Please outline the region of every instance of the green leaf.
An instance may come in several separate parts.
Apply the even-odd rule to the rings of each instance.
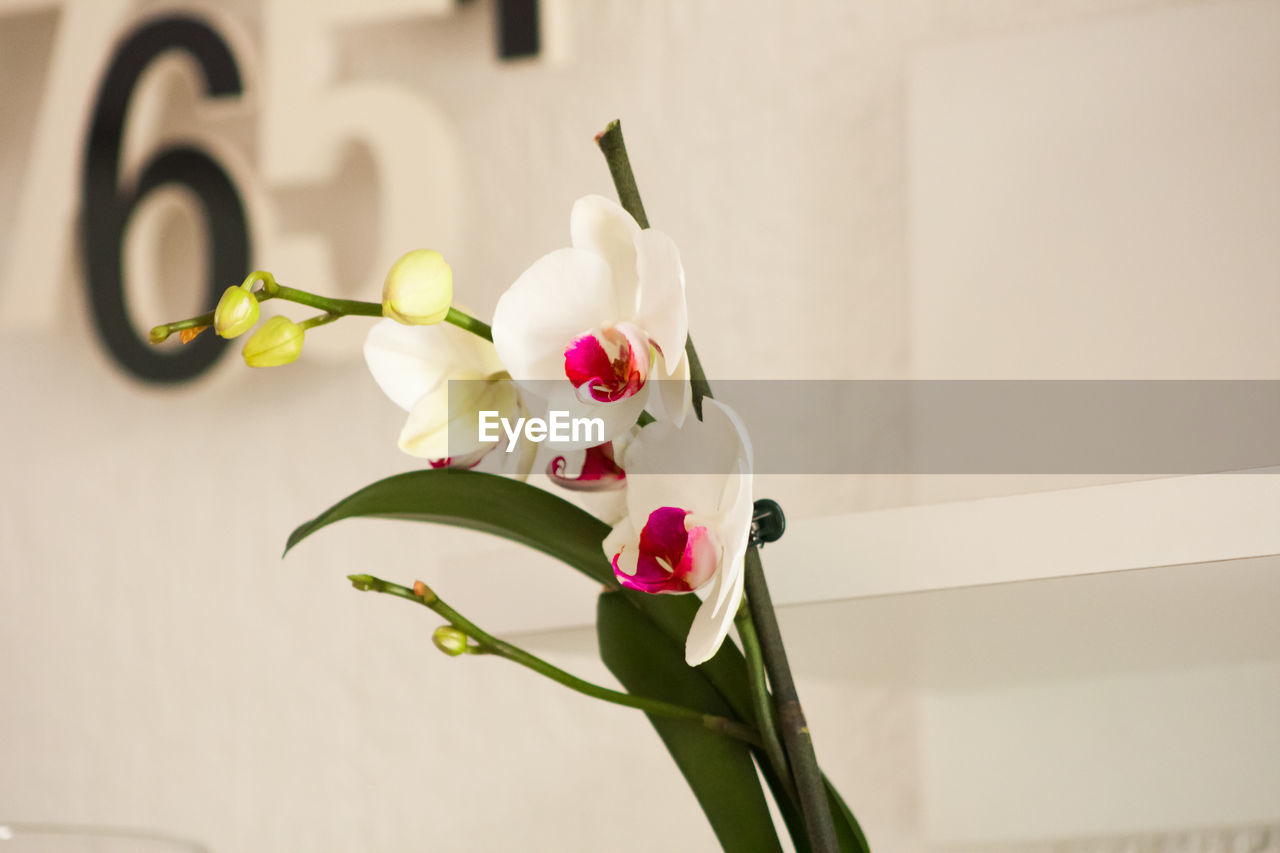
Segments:
[[[652,723],[692,789],[723,849],[729,853],[774,853],[781,849],[748,745],[686,721],[650,716]],[[598,598],[597,631],[602,660],[629,692],[724,716],[734,716],[731,708],[701,672],[685,664],[683,642],[675,643],[620,592],[605,592]]]
[[[479,472],[451,469],[418,470],[389,477],[355,492],[291,533],[284,553],[315,532],[339,520],[355,517],[393,518],[438,523],[482,531],[529,546],[566,563],[596,581],[614,586],[614,576],[600,545],[611,528],[586,511],[542,489],[508,478]]]
[[[736,645],[728,638],[714,657],[696,668],[716,689],[733,710],[735,716],[748,725],[755,727],[755,711],[752,699],[745,658]],[[694,595],[654,595],[626,589],[622,594],[674,643],[683,648],[695,615],[701,603]]]
[[[846,853],[870,853],[869,845],[857,820],[841,796],[824,773],[823,780],[840,850]]]

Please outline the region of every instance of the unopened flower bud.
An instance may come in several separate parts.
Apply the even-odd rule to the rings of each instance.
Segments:
[[[260,311],[258,301],[253,293],[240,286],[232,286],[225,291],[214,312],[214,327],[217,334],[226,339],[234,338],[249,330],[258,320]]]
[[[384,282],[382,300],[384,315],[406,325],[429,325],[441,322],[448,313],[453,297],[452,270],[440,253],[430,250],[416,250],[403,255],[391,268]]]
[[[449,656],[458,656],[467,652],[468,638],[461,630],[449,625],[442,625],[435,630],[432,637],[433,642],[440,651]]]
[[[267,367],[283,365],[296,361],[301,351],[305,333],[301,326],[281,314],[268,319],[262,326],[246,343],[242,351],[245,362],[251,367]]]

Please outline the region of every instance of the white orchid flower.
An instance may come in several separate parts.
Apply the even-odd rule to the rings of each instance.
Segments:
[[[736,615],[744,587],[744,562],[752,519],[752,452],[749,439],[736,413],[710,398],[703,400],[703,422],[689,417],[681,427],[666,421],[645,426],[626,452],[626,515],[603,541],[604,550],[621,585],[648,593],[683,593],[708,588],[686,640],[686,661],[693,667],[711,658],[720,647]]]
[[[606,441],[628,431],[647,404],[656,417],[681,423],[690,407],[689,368],[684,353],[688,324],[683,268],[674,242],[662,232],[641,228],[619,204],[595,195],[580,198],[572,208],[570,226],[572,247],[551,252],[531,265],[500,298],[494,314],[493,337],[498,354],[512,378],[548,398],[549,409],[569,411],[572,416],[598,417],[604,420]],[[658,393],[650,394],[649,379],[660,379]]]
[[[478,413],[488,410],[513,421],[527,413],[518,388],[504,372],[492,343],[451,325],[407,326],[386,318],[371,328],[364,346],[365,360],[377,384],[394,403],[409,413],[397,443],[405,453],[429,460],[432,467],[474,468],[482,463],[494,472],[527,476],[537,447],[522,440],[513,452],[491,453],[501,447],[505,452],[507,440],[482,441]],[[450,380],[471,380],[454,383],[450,395]]]

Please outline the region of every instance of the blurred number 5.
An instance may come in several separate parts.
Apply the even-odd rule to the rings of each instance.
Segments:
[[[258,115],[259,177],[272,190],[318,185],[334,179],[344,146],[354,142],[366,146],[379,173],[376,242],[371,251],[372,267],[363,281],[334,281],[328,243],[317,235],[274,233],[274,222],[264,223],[264,243],[270,246],[272,271],[306,283],[305,288],[352,297],[379,292],[382,275],[400,254],[425,245],[446,251],[455,245],[460,204],[457,144],[444,115],[426,98],[385,81],[333,82],[337,74],[336,35],[345,27],[414,17],[451,15],[456,0],[347,0],[341,3],[317,3],[312,0],[270,0],[264,5],[261,108]]]

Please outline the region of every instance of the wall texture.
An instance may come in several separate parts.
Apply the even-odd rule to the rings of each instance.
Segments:
[[[246,371],[232,352],[208,377],[180,389],[147,388],[121,374],[94,341],[75,253],[72,198],[55,193],[78,168],[78,141],[48,170],[47,198],[22,208],[45,152],[83,136],[84,102],[42,125],[55,77],[50,52],[73,11],[101,4],[0,3],[0,257],[40,248],[32,274],[0,279],[0,439],[5,449],[0,531],[0,819],[131,825],[168,830],[224,851],[707,850],[715,843],[671,762],[641,716],[581,699],[499,661],[443,659],[428,642],[434,621],[395,602],[354,594],[342,576],[361,569],[408,581],[422,576],[480,624],[516,632],[554,612],[573,625],[590,618],[594,590],[551,563],[454,531],[408,529],[391,522],[351,522],[277,560],[290,528],[371,479],[413,467],[393,446],[401,417],[370,382],[357,355],[363,329],[318,335],[302,362],[284,371]],[[246,59],[251,96],[241,108],[204,113],[193,108],[191,74],[180,62],[159,64],[140,91],[125,160],[135,167],[160,140],[196,131],[214,140],[245,192],[257,228],[255,262],[304,287],[316,281],[368,299],[396,253],[422,244],[442,249],[454,264],[459,301],[487,316],[501,290],[534,258],[567,242],[567,210],[578,195],[611,190],[591,135],[621,115],[652,221],[683,247],[693,328],[709,373],[723,378],[909,377],[913,364],[907,76],[917,54],[943,46],[1195,5],[1181,0],[922,0],[814,3],[545,0],[543,56],[504,64],[493,59],[493,3],[420,3],[315,4],[329,16],[331,85],[370,80],[430,107],[417,125],[393,112],[355,138],[318,149],[319,125],[288,126],[297,105],[271,89],[303,48],[305,12],[280,3],[240,0],[217,7]],[[918,828],[913,692],[825,678],[799,661],[800,685],[821,754],[881,853],[938,849]],[[190,208],[180,197],[157,203],[153,237],[134,235],[139,276],[131,285],[138,328],[192,311],[200,244]],[[914,487],[894,477],[773,483],[792,511],[808,515],[912,501]],[[1026,851],[1273,851],[1275,828],[1185,836],[1029,845]],[[542,636],[548,654],[574,672],[609,681],[578,641]],[[174,5],[120,2],[121,21]],[[95,74],[111,43],[104,30],[100,49],[79,58]],[[382,247],[392,227],[415,245]],[[28,212],[48,217],[47,227],[22,226]],[[839,638],[811,655],[840,655]],[[405,197],[398,184],[432,190]]]

